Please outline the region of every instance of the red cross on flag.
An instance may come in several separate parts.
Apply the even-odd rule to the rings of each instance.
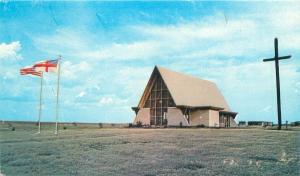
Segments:
[[[58,63],[58,59],[54,60],[51,60],[41,61],[34,64],[33,67],[34,67],[36,71],[49,72],[55,72],[57,71]]]

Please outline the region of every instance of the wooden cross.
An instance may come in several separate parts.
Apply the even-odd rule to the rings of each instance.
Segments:
[[[279,68],[279,60],[287,59],[291,58],[291,55],[286,56],[278,57],[278,40],[276,37],[274,40],[275,53],[275,57],[273,58],[263,59],[264,62],[271,61],[275,61],[276,78],[277,97],[277,103],[278,119],[278,130],[281,130],[282,123],[281,122],[281,107],[280,90],[280,85]]]

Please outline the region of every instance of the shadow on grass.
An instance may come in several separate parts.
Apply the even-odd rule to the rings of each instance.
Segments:
[[[185,169],[192,170],[196,170],[205,168],[204,165],[201,164],[196,162],[190,162],[192,163],[187,163],[176,166],[176,168],[174,169],[178,170]]]
[[[51,151],[42,151],[44,152],[40,152],[36,155],[43,156],[50,156],[56,153],[53,152]]]
[[[249,159],[258,160],[272,162],[278,162],[278,159],[271,157],[267,157],[255,156],[253,157],[249,157]]]
[[[109,147],[113,145],[122,145],[131,143],[128,141],[119,141],[119,142],[103,143],[100,142],[96,143],[89,144],[88,147],[92,149],[99,150],[104,150]]]

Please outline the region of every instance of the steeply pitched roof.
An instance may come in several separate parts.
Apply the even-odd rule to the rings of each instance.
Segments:
[[[217,87],[215,83],[188,75],[169,70],[165,68],[160,67],[156,67],[161,76],[165,83],[177,107],[178,106],[203,107],[209,107],[209,106],[222,108],[226,111],[231,111],[228,105],[223,96]]]

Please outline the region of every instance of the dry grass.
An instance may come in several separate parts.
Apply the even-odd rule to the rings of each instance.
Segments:
[[[1,137],[1,173],[7,175],[77,175],[299,175],[299,135],[299,131],[280,131],[257,129],[104,129],[93,128],[88,129],[76,128],[61,130],[59,135],[55,136],[48,126],[40,135],[34,135],[35,127],[16,127],[16,131],[10,131],[3,123],[0,127]]]

